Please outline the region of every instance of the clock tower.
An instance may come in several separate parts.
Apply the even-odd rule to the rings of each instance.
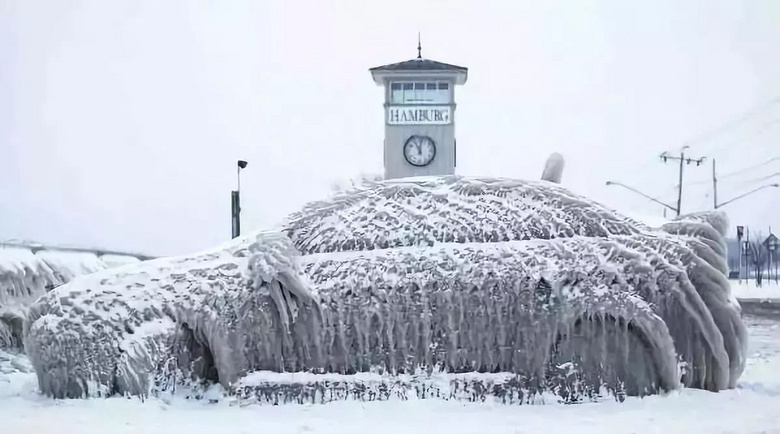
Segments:
[[[421,55],[421,48],[418,42],[418,55],[415,59],[371,68],[370,72],[376,84],[384,87],[385,100],[384,179],[454,174],[456,165],[456,143],[454,131],[454,116],[456,105],[454,101],[454,86],[466,84],[468,68],[425,59]]]

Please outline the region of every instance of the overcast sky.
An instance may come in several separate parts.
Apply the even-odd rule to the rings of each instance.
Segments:
[[[780,156],[780,2],[775,0],[727,1],[412,1],[78,1],[0,0],[0,239],[25,238],[44,242],[102,246],[158,254],[185,253],[219,244],[230,237],[230,190],[235,187],[235,159],[247,159],[250,165],[242,174],[243,230],[273,226],[307,201],[325,197],[334,182],[382,171],[382,91],[373,84],[367,68],[416,57],[417,32],[421,31],[424,57],[469,67],[469,81],[457,90],[458,174],[538,179],[548,154],[558,150],[567,158],[564,185],[625,212],[661,215],[661,207],[621,189],[604,186],[607,179],[622,181],[671,203],[676,199],[677,167],[660,161],[658,155],[691,142],[690,156],[717,157],[719,173],[727,174]],[[764,229],[773,223],[780,232],[780,191],[767,190],[727,207],[733,222]],[[711,208],[709,160],[704,167],[687,166],[684,212]],[[721,201],[763,184],[748,181],[780,172],[780,158],[755,170],[722,179]]]

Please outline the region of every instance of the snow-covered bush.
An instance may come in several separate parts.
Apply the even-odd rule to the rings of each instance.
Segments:
[[[744,366],[745,330],[724,274],[723,215],[699,214],[654,230],[548,182],[450,177],[370,182],[308,206],[288,218],[282,233],[262,232],[234,240],[218,249],[193,256],[157,260],[82,277],[49,293],[33,306],[28,317],[26,344],[43,393],[57,397],[140,394],[176,383],[175,377],[218,382],[236,394],[263,402],[323,402],[322,395],[382,398],[391,385],[430,397],[492,396],[515,402],[550,391],[570,402],[605,392],[616,396],[658,393],[683,385],[717,391],[734,386]],[[281,388],[270,375],[256,377],[256,372],[309,373]],[[469,381],[468,393],[459,375],[488,376]],[[434,380],[438,372],[451,380],[445,386]],[[346,375],[335,385],[328,375]],[[381,375],[366,384],[365,373]]]

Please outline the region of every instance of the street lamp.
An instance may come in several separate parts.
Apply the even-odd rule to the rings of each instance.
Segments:
[[[237,160],[237,189],[231,192],[231,209],[232,231],[232,238],[240,237],[240,210],[241,212],[240,203],[240,176],[241,170],[247,167],[248,162],[244,160]]]
[[[780,187],[780,184],[774,183],[776,184],[770,184],[759,187],[752,190],[748,192],[731,199],[725,202],[719,204],[715,203],[715,210],[722,207],[735,201],[755,193],[761,190],[768,188],[776,188]]]
[[[237,163],[237,191],[240,191],[240,175],[241,169],[247,168],[248,162],[243,160],[238,160]]]
[[[665,203],[642,192],[636,189],[622,183],[613,181],[607,181],[606,184],[608,186],[613,186],[613,185],[622,187],[642,196],[643,197],[649,200],[659,204],[675,212],[679,218],[680,212],[680,208],[672,206]]]

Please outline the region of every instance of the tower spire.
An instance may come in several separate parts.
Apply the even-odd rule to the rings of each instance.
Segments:
[[[422,59],[421,52],[421,45],[420,32],[418,32],[418,47],[417,45],[418,54],[417,58],[420,59]]]

